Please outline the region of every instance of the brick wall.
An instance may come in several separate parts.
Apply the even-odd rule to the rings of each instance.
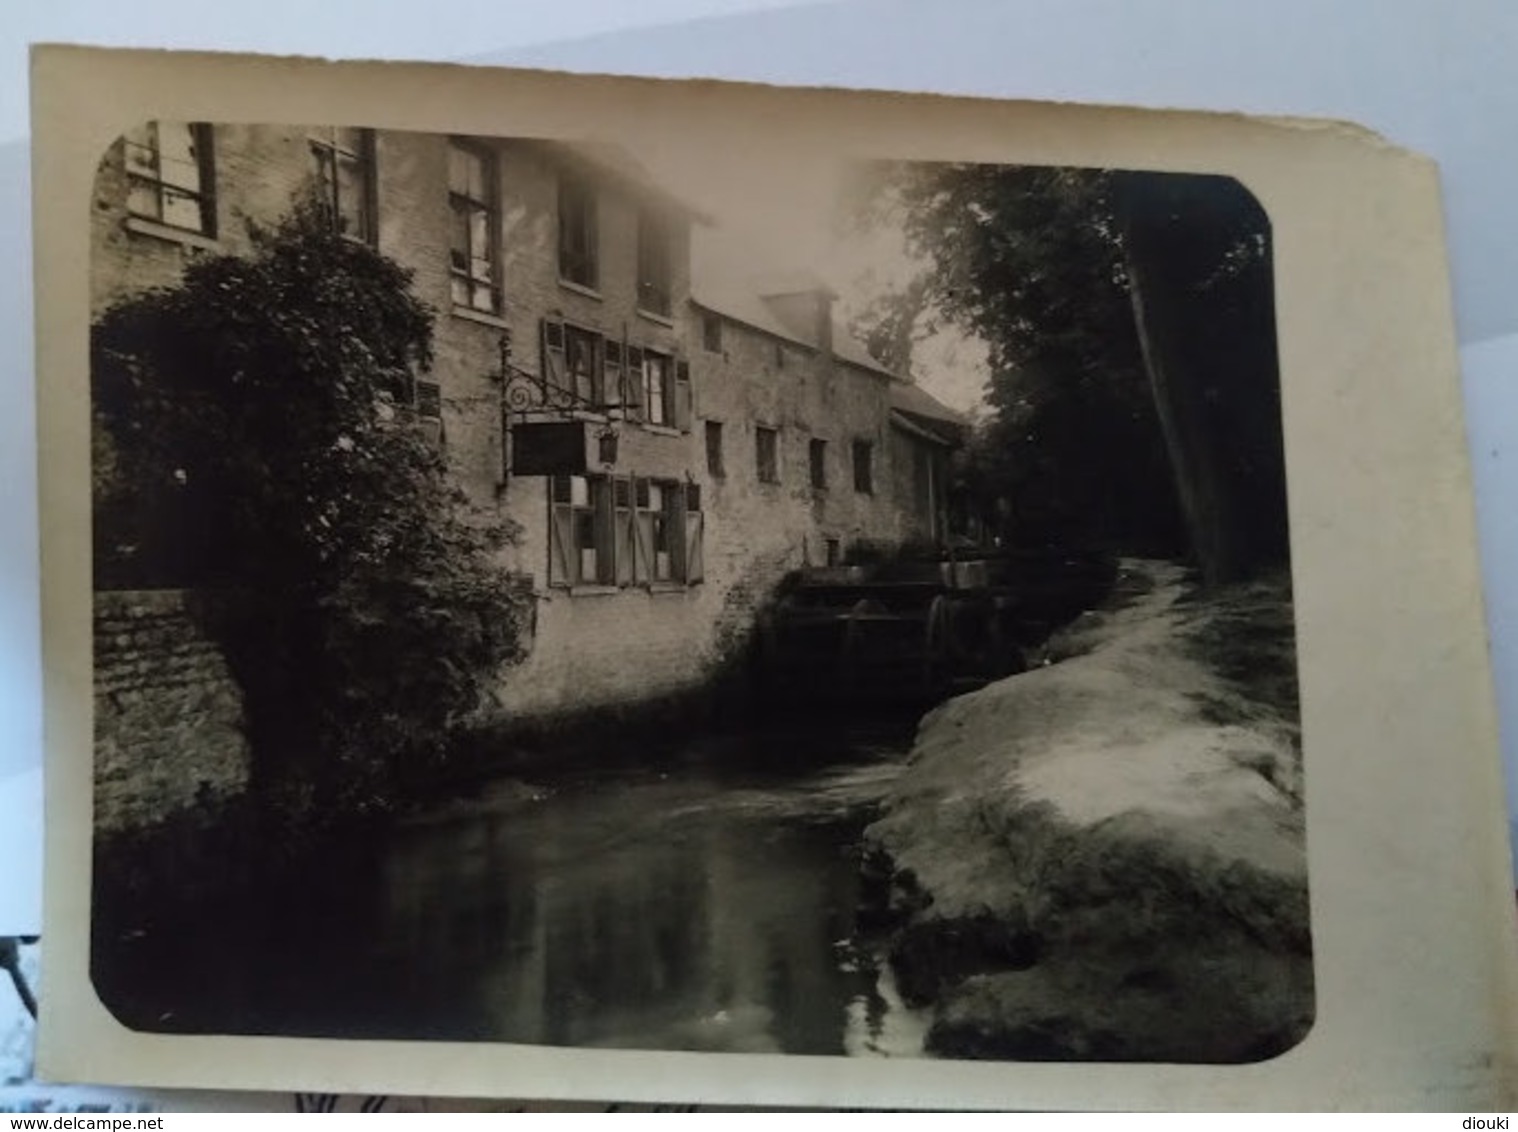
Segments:
[[[440,135],[380,131],[375,137],[377,245],[412,272],[415,294],[436,311],[434,380],[441,386],[446,452],[457,482],[477,507],[520,524],[520,544],[503,552],[501,567],[531,576],[540,597],[534,646],[527,660],[509,673],[502,692],[509,711],[527,715],[626,701],[690,687],[741,645],[758,604],[787,569],[824,560],[826,540],[898,539],[904,528],[888,427],[887,378],[728,322],[722,353],[704,351],[690,302],[689,224],[673,224],[673,319],[655,318],[637,307],[637,215],[653,200],[626,175],[598,174],[599,271],[594,293],[563,284],[558,273],[557,188],[560,171],[577,160],[553,145],[518,138],[478,143],[495,157],[503,295],[497,312],[455,311],[450,292],[449,139]],[[706,524],[704,584],[657,593],[645,588],[575,594],[547,587],[549,492],[544,478],[506,475],[498,344],[503,330],[511,332],[516,366],[540,372],[539,326],[546,316],[691,361],[694,412],[691,432],[620,422],[620,459],[610,473],[701,483]],[[311,183],[310,129],[303,126],[215,126],[216,224],[215,243],[129,230],[125,208],[126,176],[119,142],[103,159],[94,194],[92,291],[96,313],[125,294],[172,281],[196,254],[250,251],[249,223],[273,224]],[[781,442],[779,484],[759,483],[754,454],[755,424],[778,428]],[[855,491],[850,450],[855,439],[871,443],[873,492]],[[707,474],[704,421],[723,424],[725,476]],[[827,443],[827,486],[815,491],[809,477],[808,442],[815,437]]]
[[[116,591],[94,595],[95,821],[101,831],[145,828],[195,803],[220,801],[239,795],[247,786],[249,767],[240,693],[217,647],[202,632],[184,591]]]

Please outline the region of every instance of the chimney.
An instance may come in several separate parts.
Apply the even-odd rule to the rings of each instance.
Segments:
[[[836,296],[831,290],[825,287],[820,287],[814,292],[815,302],[815,339],[825,365],[830,365],[833,359],[834,346],[833,335],[833,306]]]

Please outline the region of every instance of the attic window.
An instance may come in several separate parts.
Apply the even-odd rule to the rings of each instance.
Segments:
[[[670,226],[662,216],[646,209],[639,213],[637,254],[638,261],[637,303],[640,310],[665,317],[672,314],[673,240]]]
[[[560,277],[565,281],[593,289],[598,286],[598,244],[597,199],[593,187],[566,171],[560,177],[558,191],[559,238],[558,243]]]
[[[709,352],[720,353],[722,349],[722,324],[719,316],[709,313],[702,316],[702,334],[703,348]]]

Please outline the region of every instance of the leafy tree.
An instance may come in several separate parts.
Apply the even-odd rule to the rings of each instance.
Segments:
[[[204,258],[186,268],[181,284],[128,298],[101,316],[92,333],[92,389],[96,426],[96,585],[186,585],[218,594],[211,620],[245,696],[257,786],[297,812],[335,814],[382,809],[426,789],[446,764],[453,733],[484,701],[502,666],[516,659],[529,600],[495,561],[515,529],[474,512],[449,479],[441,452],[410,421],[413,382],[431,363],[432,314],[410,293],[410,273],[370,248],[337,235],[317,210],[303,206],[274,231],[256,233],[253,255]]]
[[[902,365],[903,323],[919,336],[934,333],[945,320],[987,342],[992,376],[987,395],[989,412],[970,446],[967,478],[988,495],[983,504],[1006,515],[1012,543],[1055,541],[1175,553],[1182,540],[1175,494],[1134,325],[1121,249],[1111,222],[1111,180],[1099,171],[1000,166],[903,163],[877,166],[859,187],[862,223],[900,225],[910,254],[925,268],[907,287],[876,301],[859,328],[871,348],[888,339],[897,345],[893,364]]]
[[[1285,562],[1288,552],[1284,459],[1269,220],[1258,201],[1238,182],[1226,177],[1125,173],[1115,175],[1115,213],[1127,267],[1135,322],[1191,532],[1193,549],[1208,580],[1227,581],[1262,566]]]
[[[898,224],[923,272],[908,286],[878,299],[859,327],[868,343],[899,366],[913,340],[946,319],[989,344],[989,414],[970,450],[970,480],[1005,505],[1012,541],[1079,541],[1146,553],[1192,553],[1217,580],[1285,554],[1285,526],[1267,220],[1247,192],[1228,179],[1035,167],[900,163],[874,166],[859,184],[854,209],[864,225]]]

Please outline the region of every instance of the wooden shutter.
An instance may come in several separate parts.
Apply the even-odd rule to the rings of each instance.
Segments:
[[[634,520],[634,581],[650,583],[654,577],[654,555],[652,515],[648,509],[647,480],[634,480],[635,515]]]
[[[573,518],[575,509],[569,504],[550,503],[549,521],[549,586],[570,586],[575,578],[575,557]]]
[[[640,347],[628,346],[624,350],[624,366],[626,386],[626,404],[634,417],[641,419],[644,396],[643,353]]]
[[[615,583],[620,586],[631,585],[636,579],[637,570],[636,553],[636,526],[631,479],[618,478],[613,481],[614,524],[613,551],[615,567]]]
[[[596,555],[596,576],[593,580],[598,584],[610,585],[615,583],[615,526],[612,483],[608,478],[598,477],[590,481],[589,487],[591,504],[593,509],[594,539]]]
[[[669,525],[669,542],[672,550],[670,569],[671,580],[683,583],[688,580],[687,558],[688,553],[686,513],[686,489],[684,484],[668,484],[665,489],[665,509],[666,521]]]
[[[540,323],[541,351],[541,375],[545,384],[555,389],[564,390],[571,388],[565,349],[565,329],[562,322],[546,319]]]
[[[690,376],[690,367],[688,361],[680,360],[674,364],[673,400],[672,411],[669,415],[670,423],[683,432],[689,432],[691,428],[693,403]]]
[[[704,513],[698,510],[686,512],[685,532],[686,542],[686,584],[691,585],[704,581]]]
[[[623,361],[623,344],[615,338],[604,338],[603,343],[603,368],[604,402],[607,409],[612,410],[619,408],[625,403],[625,383]]]

